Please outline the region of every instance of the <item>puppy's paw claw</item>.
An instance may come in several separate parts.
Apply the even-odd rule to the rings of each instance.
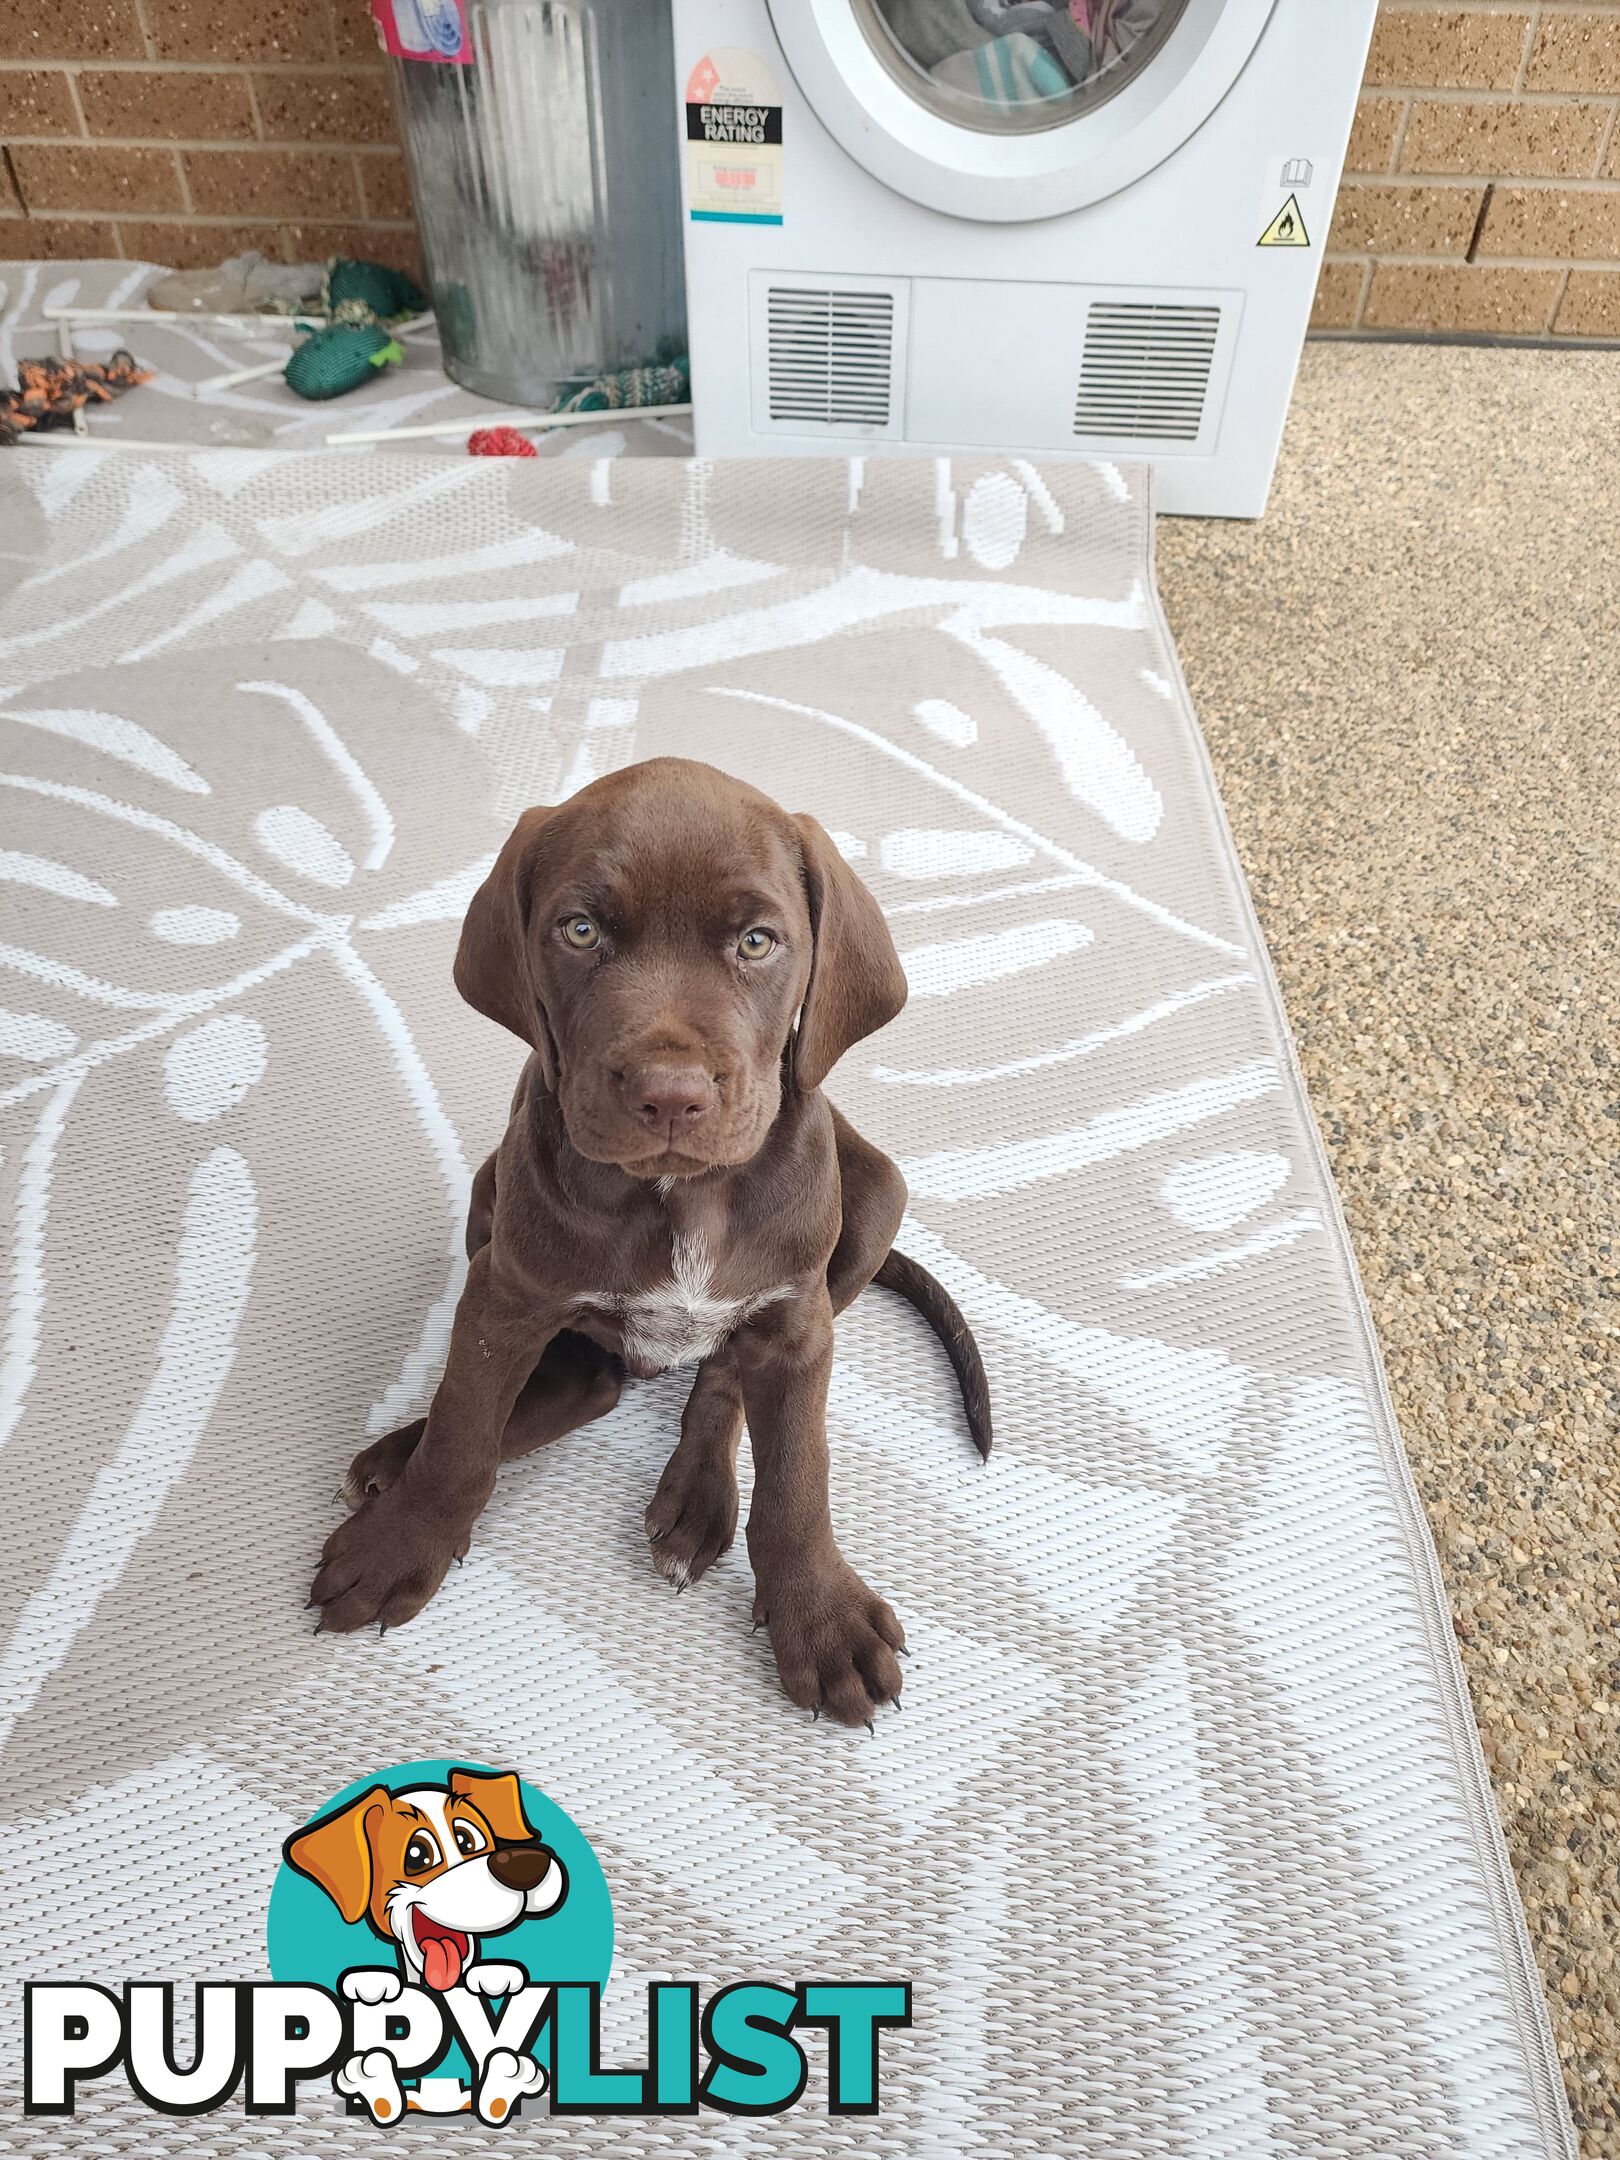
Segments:
[[[893,1610],[839,1559],[831,1565],[772,1577],[767,1623],[783,1689],[795,1704],[843,1725],[873,1730],[876,1709],[899,1698],[903,1678],[896,1654],[904,1643],[902,1630]]]
[[[738,1516],[738,1492],[730,1464],[700,1457],[688,1462],[678,1447],[665,1469],[645,1517],[645,1528],[655,1568],[679,1593],[698,1582],[733,1544]]]
[[[360,1508],[369,1497],[388,1491],[402,1474],[425,1429],[425,1420],[418,1419],[370,1444],[354,1456],[337,1497],[351,1511]]]

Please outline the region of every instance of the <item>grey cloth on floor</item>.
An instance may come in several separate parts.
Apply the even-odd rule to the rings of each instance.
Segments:
[[[181,312],[286,312],[319,297],[325,274],[324,262],[279,264],[250,249],[207,269],[170,272],[155,283],[145,297],[152,307]]]

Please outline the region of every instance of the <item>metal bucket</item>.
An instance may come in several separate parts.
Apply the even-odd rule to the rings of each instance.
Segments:
[[[544,407],[600,374],[685,353],[686,327],[674,65],[669,0],[470,0],[466,10],[473,64],[391,63],[424,255],[449,374],[468,388],[507,403]]]

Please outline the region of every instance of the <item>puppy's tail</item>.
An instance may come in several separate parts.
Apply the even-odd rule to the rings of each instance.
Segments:
[[[898,1293],[919,1311],[942,1343],[959,1384],[971,1437],[981,1457],[988,1458],[992,1443],[992,1421],[988,1382],[975,1338],[957,1305],[942,1285],[915,1260],[892,1248],[873,1280]]]

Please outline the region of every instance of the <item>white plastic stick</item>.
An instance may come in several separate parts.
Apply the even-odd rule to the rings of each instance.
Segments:
[[[335,432],[326,436],[327,445],[356,445],[376,442],[449,437],[490,427],[509,427],[525,434],[582,425],[613,425],[627,421],[687,415],[693,410],[689,403],[649,406],[630,406],[539,415],[523,412],[464,415],[456,420],[398,428]]]
[[[213,392],[225,390],[283,373],[288,363],[286,359],[277,359],[204,379],[192,385],[192,397],[201,399]],[[432,312],[425,312],[392,327],[391,334],[396,338],[410,337],[435,322]]]
[[[232,388],[284,373],[288,363],[286,357],[281,357],[268,362],[228,372],[194,383],[191,387],[191,397],[199,399],[213,392]]]
[[[113,435],[78,434],[73,432],[32,430],[19,434],[18,446],[93,448],[107,450],[192,454],[200,448],[252,448],[256,446],[221,445],[213,446],[199,445],[194,442],[150,440]]]
[[[295,315],[162,310],[144,307],[119,308],[67,305],[46,306],[43,312],[47,320],[87,323],[230,324],[245,328],[307,330],[325,326],[326,316],[307,312]]]

